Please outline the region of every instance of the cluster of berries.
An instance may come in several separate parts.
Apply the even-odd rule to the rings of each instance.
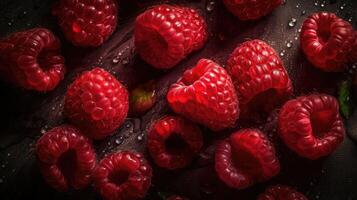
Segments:
[[[240,44],[229,57],[226,69],[210,59],[202,59],[192,68],[184,72],[181,78],[168,89],[167,100],[172,110],[180,116],[166,116],[153,123],[148,133],[147,148],[157,166],[170,170],[187,167],[203,147],[203,135],[196,123],[215,131],[234,127],[239,118],[250,118],[257,114],[270,112],[282,104],[278,122],[280,137],[286,145],[300,156],[311,159],[317,159],[333,152],[344,139],[344,126],[339,113],[338,103],[334,97],[323,94],[303,96],[287,101],[293,94],[292,84],[280,58],[272,47],[260,40],[252,40]],[[49,131],[38,140],[36,149],[38,161],[44,178],[52,187],[60,191],[65,191],[70,188],[79,189],[86,187],[93,181],[96,189],[106,200],[127,200],[143,198],[151,185],[152,169],[143,156],[136,152],[128,151],[117,152],[106,156],[97,164],[96,154],[90,139],[100,140],[110,135],[123,124],[129,110],[129,96],[127,90],[113,75],[101,68],[97,67],[81,74],[68,88],[65,99],[65,115],[73,125],[62,125]],[[136,49],[141,58],[157,69],[170,69],[194,51],[203,47],[208,37],[207,26],[203,17],[195,10],[191,8],[168,5],[159,5],[151,8],[136,17],[134,38]],[[4,79],[26,89],[41,91],[49,91],[54,89],[64,77],[65,69],[64,59],[60,53],[60,42],[52,32],[42,27],[26,31],[15,33],[0,41],[0,72]],[[280,165],[273,145],[263,133],[256,129],[242,129],[217,144],[215,155],[215,167],[218,177],[229,187],[243,189],[276,176],[280,170]],[[357,35],[350,24],[331,13],[321,12],[312,15],[304,22],[301,33],[301,46],[309,61],[315,66],[326,71],[342,71],[348,63],[356,61]],[[115,0],[86,1],[82,0],[60,0],[54,7],[53,11],[67,39],[77,46],[88,47],[96,47],[106,41],[116,28],[118,7]],[[241,1],[223,0],[228,9],[242,20],[252,20],[266,15],[281,4],[281,0],[260,1],[246,0]],[[269,188],[264,194],[259,196],[258,200],[271,199],[307,199],[303,195],[286,186],[277,186]],[[174,195],[168,199],[184,199]],[[146,101],[141,109],[147,110]]]

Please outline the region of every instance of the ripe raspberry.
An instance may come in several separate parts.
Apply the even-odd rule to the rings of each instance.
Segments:
[[[336,149],[343,140],[345,132],[343,122],[340,116],[338,102],[334,97],[323,94],[314,94],[307,96],[302,96],[296,99],[288,101],[282,108],[279,114],[279,134],[280,136],[287,146],[301,156],[311,159],[316,159],[330,154]]]
[[[95,47],[100,45],[109,38],[109,36],[113,33],[115,29],[117,24],[118,6],[116,0],[100,0],[96,1],[80,0],[60,0],[54,5],[53,10],[53,14],[58,20],[59,25],[64,33],[67,39],[75,45],[77,46],[88,47],[90,46]]]
[[[233,127],[239,115],[238,101],[236,93],[230,77],[224,68],[220,67],[217,63],[207,59],[201,59],[194,68],[185,71],[182,77],[175,83],[171,85],[167,95],[167,99],[171,107],[176,113],[181,114],[187,118],[204,125],[215,131],[224,129],[229,127]]]
[[[102,159],[93,174],[94,182],[96,190],[98,191],[105,200],[134,200],[144,198],[151,184],[152,171],[149,165],[143,157],[143,156],[137,153],[126,151],[120,152],[109,155]]]
[[[282,4],[282,0],[225,0],[223,1],[228,10],[236,16],[241,20],[255,20],[267,15],[280,5]]]
[[[96,139],[102,139],[110,134],[123,123],[127,115],[128,109],[128,93],[124,86],[113,76],[102,68],[95,68],[90,71],[86,71],[71,84],[68,89],[65,100],[65,112],[70,121],[82,129],[85,130],[89,137]]]
[[[259,195],[258,200],[309,200],[304,195],[298,192],[292,188],[287,186],[277,185],[275,186],[269,187],[265,192]]]
[[[248,187],[258,182],[265,181],[277,175],[280,170],[280,164],[275,154],[275,150],[274,148],[265,135],[258,130],[250,129],[243,129],[233,134],[227,139],[219,143],[216,148],[215,157],[215,165],[216,171],[220,179],[232,188],[243,189]]]
[[[349,56],[354,42],[354,31],[352,26],[347,22],[332,13],[322,12],[314,13],[305,20],[301,29],[300,40],[301,47],[310,62],[316,67],[324,71],[332,72],[343,71],[345,68],[349,60]]]
[[[203,18],[199,15],[197,11],[191,8],[167,5],[162,5],[156,6],[146,11],[137,17],[135,24],[135,45],[138,53],[140,54],[141,58],[151,65],[157,68],[164,69],[171,68],[185,58],[189,54],[194,51],[202,48],[207,39],[207,35],[206,24]]]
[[[170,197],[165,200],[186,200],[188,199],[178,196],[170,196]]]
[[[200,130],[197,126],[190,122],[179,117],[168,116],[155,122],[152,127],[148,134],[148,148],[151,155],[157,165],[164,168],[172,170],[185,167],[191,162],[193,158],[200,150],[203,145],[203,140],[202,135]]]
[[[266,43],[260,40],[252,40],[243,43],[233,51],[228,60],[227,65],[227,71],[231,76],[237,92],[240,103],[240,108],[244,117],[248,117],[257,113],[264,112],[268,113],[274,108],[284,102],[292,93],[292,84],[281,60],[273,48]]]
[[[43,92],[53,90],[64,77],[65,71],[64,59],[60,53],[60,42],[52,32],[43,28],[37,28],[15,33],[0,41],[0,73],[2,78],[18,86],[31,90],[35,90]]]
[[[91,141],[86,137],[75,127],[68,125],[64,125],[57,127],[50,130],[37,141],[36,149],[37,157],[42,174],[46,182],[58,191],[66,191],[70,188],[79,189],[85,188],[91,181],[91,176],[96,164],[96,156],[91,144]]]

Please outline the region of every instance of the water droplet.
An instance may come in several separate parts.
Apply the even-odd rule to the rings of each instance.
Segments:
[[[206,2],[206,8],[207,12],[212,12],[214,10],[215,6],[215,1],[210,1]]]
[[[315,1],[314,4],[316,6],[318,6],[318,1]]]
[[[351,21],[353,20],[351,16],[348,20],[348,22],[353,22]]]
[[[1,168],[5,168],[6,166],[7,165],[3,164],[2,163]]]
[[[344,4],[340,6],[340,10],[344,10],[344,9],[346,5],[347,4]]]
[[[130,128],[131,126],[130,122],[129,124],[128,122],[125,126],[126,128]]]
[[[0,179],[0,183],[1,185],[4,181],[1,177]]]
[[[319,194],[316,194],[315,197],[315,199],[319,199],[320,198]]]
[[[289,27],[294,27],[296,25],[297,19],[296,18],[292,18],[288,23]]]
[[[27,11],[23,11],[23,15],[27,15]]]
[[[119,59],[117,58],[115,58],[111,61],[115,64],[119,63]]]
[[[298,40],[298,38],[300,37],[296,36],[295,35],[294,40]]]
[[[12,22],[8,22],[8,26],[12,26]]]
[[[11,155],[11,153],[7,153],[7,156],[10,157]]]
[[[122,52],[120,52],[119,51],[118,56],[122,56]]]
[[[294,7],[299,8],[300,6],[300,4],[298,4]]]
[[[115,143],[118,145],[122,144],[124,140],[122,136],[120,137],[115,140]]]
[[[280,56],[284,56],[285,54],[285,50],[283,50],[280,52]]]
[[[123,65],[125,65],[129,63],[128,59],[123,59],[122,62]]]
[[[306,11],[304,10],[302,10],[301,13],[302,16],[306,14]]]
[[[293,42],[292,41],[288,41],[286,44],[287,47],[290,48],[293,46]]]
[[[325,2],[322,2],[320,5],[321,8],[324,8],[325,6]]]
[[[299,34],[301,32],[301,28],[299,28],[298,31]]]
[[[142,141],[144,136],[145,135],[141,134],[137,136],[137,140],[140,141]]]

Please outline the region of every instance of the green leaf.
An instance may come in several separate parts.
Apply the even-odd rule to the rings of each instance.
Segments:
[[[352,96],[351,92],[352,88],[350,81],[342,81],[339,87],[338,92],[338,99],[340,107],[340,111],[343,116],[347,119],[352,115],[353,111],[353,107],[352,100],[351,101]]]

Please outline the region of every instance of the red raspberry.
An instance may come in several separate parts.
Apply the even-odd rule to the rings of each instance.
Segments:
[[[5,38],[0,41],[0,73],[2,78],[18,86],[31,90],[35,90],[43,92],[53,90],[64,77],[65,71],[64,59],[60,53],[60,42],[56,36],[49,30],[42,28],[36,28],[30,30],[14,33]]]
[[[269,187],[265,192],[259,195],[258,200],[309,200],[304,195],[298,192],[292,188],[287,186],[277,185],[275,186]]]
[[[203,145],[203,140],[202,135],[200,130],[197,126],[190,122],[179,117],[168,116],[155,122],[152,127],[148,134],[148,148],[151,155],[157,165],[164,168],[172,170],[185,167],[191,162],[193,158],[200,150]]]
[[[282,0],[225,0],[223,1],[228,10],[231,12],[241,20],[255,20],[267,15],[280,5],[282,4]]]
[[[229,186],[233,188],[242,189],[246,188],[258,182],[265,181],[277,175],[280,170],[280,165],[275,153],[275,149],[266,136],[258,130],[252,129],[244,129],[232,134],[228,139],[227,139],[219,143],[216,148],[215,157],[215,168],[219,178]]]
[[[229,127],[233,127],[239,115],[238,101],[236,93],[230,77],[224,68],[220,67],[217,63],[207,59],[201,59],[194,68],[185,71],[182,78],[181,78],[175,83],[171,85],[167,95],[167,99],[171,107],[175,112],[204,125],[215,131],[224,129]]]
[[[65,100],[65,112],[70,121],[82,129],[85,130],[89,137],[96,139],[102,139],[110,134],[123,123],[127,115],[128,109],[128,93],[124,86],[113,76],[108,72],[100,68],[95,68],[90,71],[86,71],[71,84],[68,89]]]
[[[189,54],[194,51],[202,48],[207,39],[206,23],[196,10],[184,7],[165,5],[156,6],[146,11],[137,17],[135,24],[135,44],[137,52],[140,54],[141,58],[151,65],[157,68],[164,69],[171,68],[185,58]]]
[[[118,6],[116,0],[98,0],[94,1],[82,0],[61,0],[55,4],[53,8],[53,14],[58,20],[59,25],[64,33],[67,39],[77,46],[87,47],[90,46],[95,47],[100,45],[109,38],[109,36],[113,33],[115,29],[117,24]]]
[[[228,60],[227,67],[227,71],[231,76],[237,92],[240,103],[240,107],[243,116],[253,115],[262,111],[268,113],[274,108],[284,102],[292,93],[292,84],[281,60],[273,48],[266,43],[260,40],[252,40],[243,43],[233,51]]]
[[[149,165],[143,157],[143,156],[137,153],[126,151],[121,152],[109,155],[102,159],[94,172],[93,176],[96,190],[98,191],[105,200],[134,200],[145,197],[146,194],[151,184],[152,170]]]
[[[288,101],[282,108],[279,114],[279,134],[288,147],[301,156],[311,159],[316,159],[330,154],[336,149],[343,140],[345,132],[343,122],[340,116],[338,102],[334,97],[323,94],[315,94],[307,96],[302,96],[296,99]]]
[[[354,41],[354,31],[352,26],[347,22],[332,13],[322,12],[318,13],[314,13],[305,20],[301,29],[300,40],[301,47],[310,62],[316,67],[322,70],[330,72],[335,72],[344,70],[349,60],[349,53],[351,52]]]
[[[57,127],[50,130],[37,141],[36,150],[39,164],[43,176],[47,183],[57,190],[60,191],[66,191],[70,188],[79,189],[85,188],[91,181],[91,176],[96,164],[96,156],[90,140],[86,137],[75,127],[68,125],[64,125]]]
[[[170,197],[165,200],[186,200],[188,199],[178,196],[170,196]]]

